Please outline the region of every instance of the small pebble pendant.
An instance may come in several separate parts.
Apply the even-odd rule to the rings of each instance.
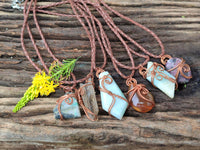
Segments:
[[[99,110],[97,102],[94,88],[92,84],[93,82],[92,83],[92,78],[89,78],[85,84],[80,84],[80,94],[81,96],[85,107],[91,111],[93,113],[88,113],[88,115],[89,119],[93,121],[97,120],[97,117]]]
[[[161,61],[165,66],[167,71],[176,78],[178,83],[184,84],[189,82],[189,81],[192,77],[192,75],[191,70],[189,65],[185,63],[185,60],[178,58],[173,58],[169,55],[164,55],[161,57]]]
[[[81,117],[79,106],[75,95],[74,93],[66,93],[65,95],[61,97],[57,100],[57,104],[53,111],[56,119],[62,119],[60,120],[67,119],[76,118]]]
[[[135,79],[131,78],[129,78],[126,83],[129,87],[129,91],[127,92],[128,96],[129,104],[132,108],[139,112],[144,113],[149,112],[155,105],[154,99],[152,95],[146,88],[144,84],[137,84],[137,81]]]
[[[164,93],[170,97],[170,98],[174,98],[175,88],[176,84],[176,80],[174,76],[173,76],[164,69],[164,68],[165,67],[160,64],[154,62],[148,62],[147,67],[148,68],[141,67],[139,70],[140,74],[146,79],[152,83],[152,85],[153,85],[158,88]]]
[[[115,117],[120,120],[121,120],[128,106],[128,101],[116,83],[111,76],[107,71],[100,70],[100,71],[101,72],[97,71],[97,76],[99,79],[100,88],[100,92],[101,98],[102,108],[111,115]]]

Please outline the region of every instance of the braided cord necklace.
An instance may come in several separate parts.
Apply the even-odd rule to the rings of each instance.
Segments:
[[[137,81],[133,77],[136,70],[146,79],[150,81],[153,85],[161,90],[171,98],[175,97],[174,96],[175,85],[177,87],[177,81],[180,83],[187,83],[192,76],[189,65],[187,65],[183,59],[173,58],[169,55],[165,55],[164,47],[158,36],[152,31],[144,26],[114,10],[110,7],[102,0],[67,0],[50,4],[49,5],[37,6],[37,0],[25,0],[23,13],[24,15],[24,21],[21,33],[21,41],[23,50],[25,55],[30,62],[38,71],[40,75],[45,74],[32,60],[25,46],[24,39],[24,33],[26,28],[37,55],[44,69],[49,76],[51,82],[55,83],[55,87],[59,86],[67,93],[58,99],[57,104],[54,110],[55,118],[63,119],[80,117],[80,111],[78,106],[78,102],[83,109],[87,117],[92,121],[97,120],[98,111],[98,106],[96,101],[95,92],[93,87],[94,83],[94,71],[96,71],[96,75],[99,79],[99,86],[101,97],[102,108],[112,116],[113,116],[121,120],[129,104],[137,111],[142,112],[149,112],[155,105],[155,103],[152,95],[146,88],[144,84],[137,84]],[[42,13],[50,15],[66,17],[75,17],[79,21],[86,33],[90,42],[91,52],[91,65],[90,72],[83,79],[77,79],[73,73],[73,68],[71,70],[68,77],[62,78],[67,74],[57,74],[62,71],[54,69],[56,68],[61,68],[66,65],[66,63],[60,62],[52,52],[44,36],[37,19],[37,13]],[[125,33],[116,25],[107,11],[107,10],[119,17],[142,29],[151,35],[158,43],[161,49],[161,53],[158,55],[153,54]],[[105,31],[103,26],[99,19],[95,17],[90,9],[90,7],[94,8],[97,13],[101,16],[109,28],[120,41],[126,51],[131,63],[131,66],[125,65],[120,62],[115,58],[111,44],[107,34]],[[36,44],[29,25],[28,22],[28,18],[32,11],[34,22],[47,51],[55,62],[48,68],[44,61]],[[107,62],[107,56],[110,58],[115,69],[120,76],[126,80],[126,83],[129,88],[128,93],[128,101],[116,83],[109,72],[103,70],[105,69]],[[49,11],[48,8],[59,6],[59,5],[69,4],[74,14],[75,15],[53,12]],[[103,57],[103,64],[99,67],[96,66],[96,43],[99,44]],[[160,58],[162,64],[166,65],[167,72],[164,66],[155,62],[149,61],[150,57],[155,58]],[[141,63],[135,66],[135,61],[132,57],[136,57],[146,59]],[[120,68],[132,71],[128,76],[122,73],[119,68]],[[130,47],[127,43],[127,40],[139,49],[139,52]],[[58,76],[59,81],[52,78],[54,72]],[[68,63],[73,67],[76,60],[73,60]],[[81,83],[79,89],[76,89],[78,83]],[[72,80],[68,79],[71,75]],[[143,67],[147,64],[147,68]],[[38,94],[42,95],[41,92]]]

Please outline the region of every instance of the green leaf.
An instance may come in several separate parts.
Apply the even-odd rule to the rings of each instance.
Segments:
[[[52,64],[49,69],[50,70],[49,75],[51,76],[51,80],[58,82],[64,79],[66,79],[70,77],[71,71],[72,73],[75,66],[76,61],[80,58],[76,58],[78,59],[71,59],[63,60],[63,64],[61,64],[58,62],[56,62],[52,63]]]

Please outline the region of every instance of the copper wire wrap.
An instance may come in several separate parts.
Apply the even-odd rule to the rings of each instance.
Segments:
[[[132,92],[132,93],[128,100],[129,102],[130,103],[134,95],[137,94],[138,97],[144,101],[148,102],[149,104],[150,102],[153,108],[155,106],[155,102],[150,100],[149,100],[142,95],[146,95],[151,92],[148,91],[150,90],[147,90],[144,84],[137,84],[137,82],[134,78],[130,78],[126,80],[126,84],[127,86],[131,86],[132,83],[134,87],[135,88],[130,89],[127,93],[127,95]]]
[[[111,76],[110,75],[110,74],[106,75],[105,75],[102,77],[98,79],[101,80],[101,84],[102,88],[100,86],[99,89],[100,91],[106,93],[112,97],[112,101],[110,106],[108,110],[109,115],[112,116],[110,112],[111,112],[112,109],[115,104],[116,100],[116,97],[125,101],[128,103],[129,103],[126,99],[118,95],[117,95],[106,89],[105,84],[112,84],[113,80]]]
[[[181,62],[176,66],[173,68],[166,71],[170,72],[176,69],[177,69],[177,73],[176,73],[175,77],[177,80],[179,75],[180,75],[187,79],[191,79],[193,77],[191,76],[186,76],[184,73],[190,72],[190,66],[187,64],[186,64],[184,59],[182,58],[181,57]]]
[[[48,67],[45,63],[38,47],[36,43],[29,24],[29,16],[32,12],[33,19],[37,30],[47,52],[51,56],[53,60],[61,63],[58,59],[53,53],[45,37],[41,28],[37,17],[37,13],[41,13],[50,15],[74,18],[75,17],[80,23],[88,37],[90,43],[91,51],[91,65],[90,72],[84,77],[80,79],[76,79],[74,74],[72,73],[73,80],[66,80],[60,81],[60,86],[66,92],[73,90],[75,90],[76,84],[84,82],[93,75],[95,69],[98,75],[105,67],[107,63],[107,57],[109,57],[114,67],[117,72],[122,78],[127,79],[133,76],[136,70],[137,70],[142,66],[146,65],[150,58],[151,57],[155,58],[159,58],[164,55],[165,51],[162,43],[158,36],[152,31],[139,23],[129,18],[114,10],[109,6],[102,0],[65,0],[60,2],[56,2],[51,4],[40,6],[37,5],[37,0],[25,0],[23,13],[24,15],[24,21],[22,26],[21,35],[21,43],[24,53],[27,58],[37,71],[42,71],[39,67],[31,58],[27,50],[25,45],[24,38],[26,28],[31,41],[38,57],[45,71],[49,73]],[[156,55],[151,53],[136,41],[120,29],[114,22],[109,12],[121,18],[142,29],[151,35],[157,42],[160,47],[160,54]],[[91,6],[95,12],[105,21],[105,23],[119,40],[125,49],[125,54],[126,52],[130,61],[130,65],[126,65],[117,60],[113,53],[113,52],[110,40],[99,18],[96,17],[90,9]],[[102,80],[102,84],[103,88],[100,90],[112,96],[113,100],[111,105],[109,109],[109,114],[115,102],[115,96],[128,102],[127,100],[119,96],[114,94],[106,89],[104,85],[104,80],[106,84],[111,84],[113,79],[108,76],[104,76]],[[59,13],[52,11],[48,10],[48,8],[56,7],[65,4],[69,4],[72,10],[73,14]],[[103,62],[101,66],[97,68],[96,61],[96,52],[97,42],[103,55]],[[134,61],[133,56],[135,56],[146,59],[140,64],[136,66]],[[80,97],[78,99],[79,104],[82,106],[86,114],[90,113],[84,105]],[[130,70],[132,72],[128,75],[125,75],[119,68]],[[132,48],[127,43],[129,42],[136,46],[139,50],[139,52]],[[67,96],[59,100],[59,102],[67,98]],[[77,92],[81,94],[81,91]],[[71,87],[68,85],[72,85]]]
[[[166,65],[167,61],[172,58],[170,55],[163,55],[161,58],[161,63],[164,65]]]
[[[62,96],[57,100],[58,110],[60,117],[61,120],[63,120],[63,117],[61,113],[61,105],[64,100],[65,102],[65,103],[69,105],[73,104],[73,97],[76,98],[76,95],[73,93],[69,93],[71,94],[67,94]]]
[[[86,84],[85,84],[78,89],[78,94],[77,92],[78,96],[78,99],[79,103],[83,109],[88,119],[92,121],[97,121],[98,120],[98,116],[95,114],[84,105],[83,100],[81,96],[85,94],[83,88],[90,85],[94,86],[93,81],[90,82],[86,80]],[[93,118],[92,119],[89,115],[89,114],[93,116],[95,117]]]
[[[187,76],[183,73],[187,73],[191,71],[190,66],[187,64],[186,64],[184,59],[182,58],[181,57],[181,62],[176,66],[166,71],[170,72],[177,69],[177,71],[175,76],[176,80],[178,79],[179,75],[180,75],[187,79],[191,79],[193,77],[191,76]],[[161,58],[161,60],[162,64],[166,65],[167,61],[172,58],[170,55],[163,55]]]
[[[155,87],[154,83],[154,79],[156,79],[160,81],[164,78],[174,83],[175,83],[176,87],[177,90],[178,86],[178,85],[176,80],[172,78],[171,78],[162,72],[165,70],[165,67],[162,65],[155,62],[154,62],[151,67],[150,67],[147,69],[143,67],[142,66],[139,70],[139,72],[143,77],[145,79],[150,76],[151,76],[151,82],[154,87]],[[152,70],[152,71],[149,70],[153,69]]]
[[[48,69],[37,47],[31,32],[31,30],[28,24],[28,17],[30,12],[33,12],[33,16],[36,27],[43,42],[47,51],[54,60],[59,61],[52,52],[46,40],[38,22],[37,17],[37,12],[51,15],[69,17],[76,17],[81,24],[87,35],[91,45],[91,69],[89,75],[81,79],[74,81],[66,81],[62,83],[69,84],[73,84],[73,82],[79,83],[83,82],[88,79],[91,74],[92,76],[93,70],[97,70],[96,63],[95,64],[96,58],[96,41],[98,42],[102,52],[104,61],[101,68],[105,67],[107,60],[106,52],[110,57],[114,67],[120,76],[126,79],[134,75],[135,70],[139,69],[139,65],[135,67],[135,63],[133,59],[133,55],[144,58],[146,60],[142,63],[142,66],[146,65],[150,58],[148,57],[160,58],[165,53],[163,44],[156,34],[149,29],[135,21],[129,18],[114,10],[104,2],[101,0],[66,0],[61,2],[57,2],[50,4],[42,6],[37,6],[37,0],[32,0],[28,3],[29,0],[25,0],[24,11],[24,23],[22,29],[21,35],[21,39],[22,47],[26,56],[33,66],[40,72],[40,69],[31,59],[26,49],[24,42],[24,32],[26,27],[34,47],[39,58],[44,68],[48,73]],[[147,50],[125,33],[116,25],[107,11],[107,10],[118,16],[123,19],[137,26],[145,31],[154,37],[154,38],[158,43],[161,49],[161,53],[159,55],[155,55],[151,53]],[[117,60],[113,54],[111,44],[106,32],[105,31],[102,24],[99,19],[95,17],[89,7],[89,6],[93,7],[100,15],[111,30],[117,37],[120,41],[124,47],[126,51],[131,62],[131,66],[125,65],[121,63]],[[74,15],[54,12],[47,10],[49,8],[58,6],[64,4],[69,4],[73,11]],[[131,48],[124,39],[130,40],[129,41],[141,50],[144,54],[138,52]],[[126,69],[131,70],[131,74],[127,76],[120,71],[119,67]]]

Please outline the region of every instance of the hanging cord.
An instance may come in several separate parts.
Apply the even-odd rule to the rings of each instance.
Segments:
[[[36,6],[37,0],[31,0],[28,7],[27,11],[26,11],[28,0],[26,0],[24,6],[24,21],[21,34],[21,39],[22,47],[24,51],[24,53],[33,66],[39,71],[41,71],[41,69],[31,60],[30,56],[27,51],[24,42],[24,31],[26,26],[28,31],[28,32],[34,47],[39,58],[43,66],[48,73],[48,70],[40,54],[33,37],[29,26],[28,23],[28,17],[31,10],[33,11],[34,20],[37,28],[42,39],[48,52],[55,61],[59,61],[58,60],[51,51],[48,45],[42,32],[36,17],[36,11],[41,12],[44,10],[39,10]],[[96,49],[94,38],[94,34],[92,38],[90,34],[92,26],[90,25],[90,30],[89,32],[86,26],[82,20],[82,25],[88,35],[89,40],[90,38],[91,44],[92,54],[91,69],[89,74],[85,77],[81,79],[73,81],[62,81],[59,83],[64,84],[71,84],[83,82],[87,80],[93,74],[93,70],[95,62],[95,57]],[[48,11],[48,14],[63,16],[72,17],[79,17],[79,15],[78,14],[74,15],[70,15],[54,13],[49,13]],[[104,58],[104,62],[102,66],[102,68],[104,68],[106,64],[106,55],[104,50],[102,50]],[[90,23],[87,16],[84,16],[80,15],[80,17],[84,17],[87,21],[88,24],[90,24]],[[49,7],[57,6],[58,4],[59,3],[53,5],[49,5],[45,6],[48,8]],[[31,8],[33,2],[34,2],[34,6],[35,7]],[[101,47],[103,47],[102,45],[101,43]]]
[[[61,97],[57,101],[59,113],[62,121],[63,117],[61,113],[61,105],[63,101],[69,105],[73,103],[73,98],[75,95],[78,99],[79,104],[81,105],[85,113],[88,118],[89,119],[93,121],[97,120],[97,116],[87,108],[85,106],[82,99],[78,93],[82,93],[81,90],[76,90],[76,83],[81,82],[83,82],[93,75],[93,71],[96,67],[95,60],[96,54],[95,35],[96,35],[101,47],[103,54],[104,58],[104,62],[102,66],[102,68],[104,68],[106,64],[107,59],[105,51],[103,45],[100,40],[100,36],[99,36],[96,28],[94,28],[95,32],[95,34],[94,34],[92,26],[89,20],[87,15],[76,5],[71,1],[72,8],[75,13],[76,14],[70,17],[77,17],[79,21],[85,30],[87,34],[91,44],[91,54],[92,52],[91,61],[91,66],[90,73],[84,78],[77,80],[76,79],[75,75],[72,73],[71,75],[73,79],[73,81],[61,81],[60,87],[66,92],[68,92],[74,90],[76,91],[75,94],[68,94]],[[34,39],[31,32],[30,28],[28,24],[28,18],[30,11],[30,9],[33,13],[34,22],[35,22],[37,29],[42,40],[43,41],[48,52],[55,61],[59,61],[58,60],[51,51],[42,32],[40,27],[36,16],[36,12],[38,9],[36,8],[37,0],[32,0],[29,4],[29,6],[27,10],[27,13],[24,13],[24,19],[25,19],[22,30],[22,37],[21,35],[23,48],[25,54],[29,60],[31,60],[29,55],[24,44],[24,39],[23,41],[25,27],[27,28],[29,35],[30,38],[38,56],[43,66],[48,73],[49,71],[45,64],[43,59],[38,49]],[[84,15],[79,15],[85,19],[89,27],[89,30],[87,27],[81,18],[80,19],[78,12],[83,14]],[[53,15],[65,16],[69,16],[69,15],[54,13]],[[36,69],[40,71],[39,67],[32,62],[31,62]],[[74,84],[71,86],[67,86],[62,84]],[[26,11],[26,6],[28,2],[29,1],[26,1],[25,5],[25,9]],[[34,5],[32,9],[31,6],[34,1]],[[90,115],[94,115],[94,118],[91,118]],[[94,24],[94,19],[93,21],[93,26]],[[76,8],[78,11],[77,13]]]
[[[90,42],[91,50],[91,66],[89,74],[83,78],[77,80],[73,72],[71,75],[73,79],[72,81],[65,80],[60,82],[60,87],[64,89],[66,92],[75,89],[77,83],[80,83],[85,81],[93,75],[93,70],[97,71],[101,70],[105,67],[107,62],[106,52],[110,57],[114,67],[117,72],[122,78],[127,79],[133,76],[136,70],[146,65],[150,58],[150,57],[159,58],[164,54],[164,47],[162,43],[155,33],[150,30],[149,29],[114,10],[106,4],[101,0],[95,0],[93,3],[89,0],[68,0],[51,4],[44,6],[37,6],[37,0],[30,0],[28,7],[27,8],[28,0],[26,0],[24,7],[24,22],[22,27],[21,38],[22,47],[25,54],[27,58],[38,71],[42,71],[31,59],[27,50],[24,43],[24,32],[26,27],[34,48],[39,59],[47,73],[50,72],[49,71],[42,57],[36,44],[30,28],[28,22],[28,18],[30,11],[32,11],[35,24],[41,38],[44,44],[47,51],[54,60],[60,63],[59,61],[52,52],[44,36],[37,19],[37,12],[58,16],[72,17],[76,17],[82,26],[86,33]],[[119,29],[110,16],[104,8],[105,8],[112,12],[116,15],[128,21],[149,33],[156,39],[161,48],[161,54],[157,55],[152,54],[143,47],[120,29]],[[91,5],[99,13],[113,33],[114,33],[121,42],[125,49],[131,62],[131,66],[125,65],[119,62],[115,57],[113,53],[110,41],[104,29],[102,24],[93,14],[89,8]],[[70,5],[74,14],[75,15],[63,14],[49,11],[44,9],[64,4],[70,4]],[[97,41],[102,51],[103,57],[103,63],[101,67],[96,67],[96,43]],[[83,105],[83,102],[79,93],[78,99],[79,103],[83,108],[87,116],[89,114],[93,115],[93,113]],[[128,40],[142,51],[144,54],[139,53],[129,47],[124,38]],[[133,55],[137,56],[141,58],[145,58],[145,61],[137,66],[135,66]],[[127,76],[120,71],[119,67],[124,69],[131,70],[131,74]],[[62,97],[59,101],[59,105],[65,99],[69,97]],[[109,113],[110,112],[115,102],[115,100],[109,109]],[[73,84],[71,87],[65,85],[70,85]],[[110,92],[111,91],[105,91]]]
[[[161,58],[165,53],[164,46],[159,37],[152,31],[143,25],[127,17],[116,11],[110,7],[102,0],[98,0],[99,2],[109,10],[115,14],[116,15],[122,18],[135,25],[152,35],[154,38],[158,43],[161,49],[161,54],[157,55],[155,55],[151,53],[147,50],[134,40],[132,39],[124,33],[121,32],[124,32],[119,29],[117,30],[121,33],[128,39],[135,45],[145,53],[150,56],[154,58]]]
[[[124,65],[117,61],[115,57],[113,55],[111,45],[109,40],[105,32],[102,28],[102,24],[99,22],[98,21],[99,25],[98,23],[100,29],[101,35],[102,40],[105,48],[111,59],[115,68],[118,73],[119,74],[124,78],[126,79],[127,78],[130,76],[133,76],[135,71],[135,69],[134,71],[132,68],[128,67],[133,70],[131,71],[133,72],[130,74],[132,75],[126,76],[119,70],[117,65],[122,66],[120,67],[126,68],[127,66]],[[131,53],[127,53],[129,54],[129,57],[133,66],[135,65]],[[89,13],[90,15],[91,13],[88,7],[87,7],[86,11],[83,7],[82,9]],[[91,17],[91,18],[95,18],[92,14]],[[92,25],[95,26],[95,25],[96,24]],[[85,5],[86,7],[86,4]],[[81,8],[81,5],[80,6]]]
[[[149,57],[159,58],[165,53],[163,44],[156,34],[149,29],[142,25],[114,10],[101,0],[97,0],[93,2],[89,0],[69,0],[67,1],[59,2],[45,6],[39,6],[38,9],[42,9],[57,6],[61,4],[65,4],[70,3],[72,8],[73,7],[74,7],[73,11],[76,11],[76,12],[74,12],[78,20],[81,21],[82,16],[84,13],[85,19],[90,18],[93,28],[94,32],[91,30],[91,34],[97,33],[95,22],[96,22],[99,28],[100,33],[102,42],[101,42],[99,37],[97,35],[96,37],[100,45],[100,46],[102,50],[102,44],[106,51],[110,57],[115,68],[119,75],[126,79],[134,75],[134,71],[132,71],[130,75],[126,76],[120,71],[118,67],[130,70],[136,70],[140,68],[142,66],[146,65],[150,58]],[[151,34],[161,47],[161,54],[157,55],[152,54],[143,47],[120,29],[117,27],[110,16],[102,6],[103,6],[107,9],[112,12],[116,15],[128,21],[142,29]],[[106,23],[109,27],[122,43],[124,46],[131,62],[132,66],[125,65],[121,63],[114,57],[110,43],[110,42],[104,30],[101,23],[97,21],[98,19],[92,15],[92,13],[89,9],[87,5],[89,5],[93,6],[96,10],[102,17],[105,21]],[[123,38],[124,37],[137,47],[143,52],[148,55],[141,54],[135,51],[128,46]],[[135,66],[132,54],[142,58],[145,58],[145,61],[139,65]],[[54,14],[49,11],[41,10],[37,11],[49,14]],[[92,58],[90,58],[94,60],[90,62],[95,62],[95,59],[93,56]],[[81,11],[80,15],[77,13],[76,9],[80,12]],[[96,70],[97,69],[94,64],[94,69]],[[94,39],[90,39],[92,40],[94,43]],[[91,23],[90,25],[88,24],[91,28]],[[93,52],[92,55],[94,54]]]
[[[121,73],[116,64],[114,64],[116,62],[119,66],[124,68],[127,69],[132,70],[132,72],[130,76],[133,76],[135,71],[133,68],[133,67],[128,67],[125,65],[124,65],[117,61],[115,57],[113,56],[110,42],[106,34],[100,21],[93,15],[91,13],[89,9],[84,2],[85,1],[81,1],[81,4],[79,3],[75,3],[71,4],[74,6],[71,6],[76,8],[81,12],[82,16],[77,14],[77,12],[75,12],[77,17],[79,18],[79,22],[84,13],[84,15],[86,18],[85,13],[86,11],[88,16],[88,14],[91,15],[86,17],[90,18],[93,26],[94,32],[95,30],[96,37],[98,41],[102,51],[104,58],[105,59],[106,59],[106,56],[105,51],[106,50],[107,52],[110,56],[114,65],[115,68],[119,74],[125,78],[128,78]],[[52,13],[50,11],[42,10],[37,9],[37,11],[45,13],[50,14],[61,16],[65,15],[64,14]],[[100,38],[98,34],[97,28],[95,24],[95,22],[96,22],[98,26],[100,31],[101,39]],[[134,61],[131,54],[129,52],[129,57],[131,60],[133,66],[134,66]],[[48,8],[51,6],[55,6],[53,5],[49,5],[45,7],[44,6],[40,6],[37,8]],[[104,59],[104,63],[101,68],[104,68],[106,63],[106,60],[105,61]],[[94,63],[94,69],[97,70],[96,64]],[[92,57],[95,57],[95,52],[93,53],[92,51]],[[94,60],[90,62],[95,62],[95,58]],[[104,46],[105,48],[106,49],[104,51]],[[62,3],[59,4],[63,4],[63,1]],[[55,4],[58,5],[58,3]],[[82,3],[84,5],[81,5]],[[102,43],[101,41],[102,39]]]
[[[27,10],[26,12],[26,8],[28,1],[29,0],[26,0],[24,4],[24,11],[23,9],[24,17],[24,21],[22,26],[21,35],[21,42],[22,48],[24,52],[25,55],[29,61],[34,67],[37,71],[41,72],[41,70],[32,60],[29,55],[28,51],[26,49],[24,42],[24,31],[27,24],[28,18],[30,12],[31,6],[33,2],[33,0],[31,0],[27,9]],[[30,30],[29,26],[27,30]],[[40,55],[39,53],[38,55]],[[34,43],[35,45],[35,42]]]

